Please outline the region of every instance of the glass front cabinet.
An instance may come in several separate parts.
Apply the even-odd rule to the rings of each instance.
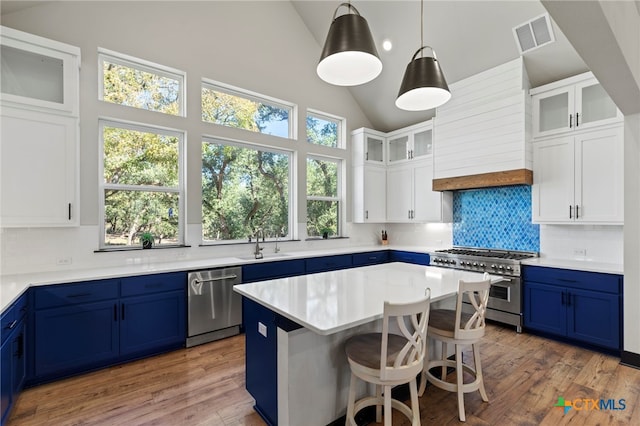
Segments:
[[[422,158],[433,154],[433,127],[431,119],[430,121],[406,128],[399,131],[390,133],[387,137],[388,157],[388,164],[392,164]]]
[[[1,65],[0,90],[2,151],[0,177],[2,183],[0,206],[0,221],[3,227],[58,226],[75,226],[79,224],[78,158],[79,154],[79,84],[80,49],[69,45],[5,27],[0,27],[0,43]]]
[[[530,91],[533,103],[533,137],[537,138],[555,135],[560,133],[575,131],[617,122],[622,120],[622,115],[604,89],[590,72],[533,89]]]

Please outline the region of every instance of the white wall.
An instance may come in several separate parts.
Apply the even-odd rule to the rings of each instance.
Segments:
[[[619,264],[623,264],[623,226],[567,225],[540,225],[540,248],[541,256],[560,259],[581,260]],[[585,255],[579,254],[576,250],[585,250]]]
[[[307,107],[347,118],[348,131],[370,124],[347,89],[326,84],[316,76],[315,69],[321,49],[289,2],[233,2],[50,2],[2,16],[2,25],[81,47],[82,56],[80,90],[80,171],[81,227],[60,229],[4,229],[0,231],[3,274],[18,272],[64,268],[80,268],[133,261],[184,258],[203,258],[237,252],[250,253],[248,245],[231,248],[200,247],[201,193],[201,135],[207,134],[297,150],[298,176],[305,176],[306,154],[313,153],[350,158],[350,150],[335,150],[306,143],[305,112]],[[187,131],[187,242],[192,248],[119,253],[97,253],[99,235],[98,192],[98,121],[99,117],[110,117],[176,128]],[[185,71],[187,75],[187,117],[174,117],[98,101],[98,46]],[[204,123],[200,119],[200,80],[203,76],[208,78],[295,103],[299,107],[297,141]],[[304,180],[298,180],[296,189],[298,198],[297,211],[298,231],[303,231],[306,212]],[[360,244],[359,232],[367,238],[368,230],[348,226],[346,232],[350,239],[322,243],[326,246]],[[291,243],[291,247],[312,247],[315,243]],[[58,266],[58,260],[71,258],[71,265]],[[346,217],[351,220],[349,205]],[[348,184],[347,201],[351,198]]]

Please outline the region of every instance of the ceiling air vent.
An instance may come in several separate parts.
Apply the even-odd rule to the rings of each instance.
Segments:
[[[555,41],[555,39],[550,19],[548,14],[544,14],[513,28],[514,35],[521,54],[537,48]]]

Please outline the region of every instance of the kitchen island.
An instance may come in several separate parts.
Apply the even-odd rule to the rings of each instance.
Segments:
[[[431,289],[432,306],[449,303],[456,293],[459,280],[480,281],[483,274],[452,269],[399,263],[383,264],[238,285],[233,289],[244,296],[243,308],[246,342],[246,386],[256,401],[255,408],[268,423],[274,425],[327,425],[345,414],[350,375],[343,345],[350,335],[379,330],[385,301],[396,303],[414,301],[424,296],[426,287]],[[501,281],[502,277],[490,276],[493,282]],[[358,394],[363,394],[365,390],[363,385]]]

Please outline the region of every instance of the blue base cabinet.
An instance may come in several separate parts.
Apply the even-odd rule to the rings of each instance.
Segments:
[[[25,319],[27,310],[27,296],[23,295],[2,314],[0,321],[2,325],[1,332],[0,361],[0,404],[1,424],[4,425],[10,416],[11,409],[19,393],[24,386],[26,375],[26,341],[27,323]]]
[[[384,263],[388,262],[389,258],[389,251],[384,250],[384,251],[369,252],[361,253],[356,253],[352,255],[353,267],[357,267],[366,266]]]
[[[310,258],[305,260],[305,265],[306,273],[309,274],[329,271],[349,268],[353,267],[352,254],[346,255],[339,255]]]
[[[169,273],[137,277],[41,287],[34,288],[33,375],[29,380],[30,384],[40,383],[184,346],[186,335],[186,273]]]
[[[276,313],[261,305],[243,296],[243,322],[245,326],[246,388],[256,401],[254,408],[269,425],[278,425],[277,408],[277,339]]]
[[[91,303],[85,303],[57,308],[35,311],[35,376],[45,378],[51,375],[63,375],[91,368],[100,365],[118,357],[119,352],[118,331],[118,324],[117,299]]]
[[[429,264],[430,258],[429,254],[394,250],[390,252],[389,258],[389,262],[401,262],[422,265],[428,266]]]
[[[145,355],[163,349],[169,349],[184,346],[186,335],[186,273],[178,273],[158,274],[139,277],[123,278],[121,282],[120,317],[120,356]]]
[[[523,270],[524,288],[524,325],[527,329],[566,338],[571,341],[580,342],[616,352],[622,349],[622,320],[621,316],[622,298],[622,276],[617,275],[541,267],[525,266]]]
[[[248,283],[258,281],[296,276],[305,274],[305,259],[296,259],[294,260],[279,261],[251,264],[242,266],[242,283]]]

